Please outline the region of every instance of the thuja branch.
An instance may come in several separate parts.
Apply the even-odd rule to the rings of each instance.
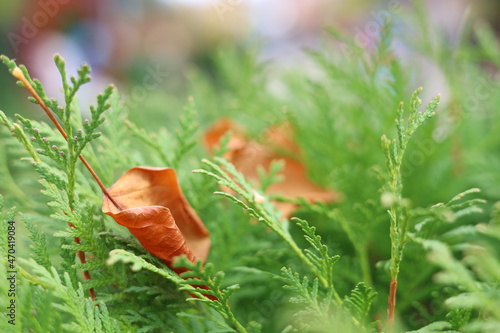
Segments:
[[[24,86],[30,93],[46,114],[70,146],[72,146],[71,142],[72,141],[68,139],[68,135],[49,109],[26,77],[23,72],[19,67],[15,67],[12,72],[12,75],[22,82]],[[104,195],[109,198],[112,203],[118,208],[119,208],[118,204],[114,200],[109,194],[106,188],[98,176],[83,155],[79,154],[77,156],[82,162],[97,183]],[[107,93],[108,97],[112,93],[111,92]],[[69,113],[69,110],[65,113]],[[66,107],[69,108],[68,104]]]
[[[302,228],[309,243],[320,253],[320,257],[310,251],[303,251],[296,243],[293,239],[288,230],[288,221],[281,222],[278,216],[268,201],[254,190],[251,185],[247,182],[242,174],[237,171],[233,165],[223,158],[216,157],[214,162],[204,159],[203,163],[211,168],[214,172],[201,169],[193,171],[205,174],[215,179],[220,185],[228,187],[232,192],[217,191],[215,194],[227,197],[247,211],[260,222],[264,223],[268,227],[281,237],[290,247],[293,251],[319,280],[323,286],[331,291],[334,299],[340,305],[342,301],[335,288],[331,277],[332,273],[331,267],[337,261],[338,257],[330,257],[325,251],[320,241],[315,235],[315,230],[308,225],[305,221],[298,220],[298,225]]]
[[[61,107],[55,99],[49,99],[46,95],[40,81],[31,79],[27,70],[23,65],[19,66],[5,56],[1,56],[1,60],[8,66],[13,76],[20,80],[20,85],[26,88],[32,96],[31,101],[39,104],[49,118],[67,142],[68,156],[55,145],[50,148],[59,153],[56,154],[48,149],[47,139],[40,137],[37,129],[33,127],[30,121],[17,115],[18,119],[24,124],[33,135],[32,140],[36,141],[46,149],[39,150],[57,162],[67,175],[67,190],[69,211],[74,212],[75,206],[76,163],[79,158],[95,180],[105,196],[117,207],[119,207],[110,195],[102,182],[81,153],[85,146],[100,135],[94,130],[105,120],[99,116],[110,107],[107,102],[114,88],[109,86],[104,93],[98,97],[98,108],[91,106],[92,121],[84,121],[85,136],[82,129],[77,131],[78,135],[74,136],[71,122],[72,104],[78,90],[82,85],[90,81],[90,68],[85,64],[78,72],[78,78],[71,77],[72,86],[68,84],[64,60],[57,54],[54,59],[57,67],[62,77],[65,100],[65,107]],[[85,251],[77,250],[76,253],[82,265],[86,263]],[[84,270],[84,280],[92,280],[89,270]],[[89,288],[89,293],[92,300],[96,299],[93,288]],[[80,237],[74,237],[75,244],[82,245]],[[35,161],[38,161],[34,152],[29,150]],[[62,121],[61,125],[52,112],[56,114]],[[76,228],[72,222],[67,223],[72,228]]]
[[[396,125],[398,138],[391,141],[384,135],[381,139],[382,147],[385,154],[388,172],[387,183],[384,190],[384,201],[389,203],[390,230],[391,248],[390,273],[391,277],[389,292],[387,315],[387,332],[391,333],[393,327],[395,316],[396,299],[398,280],[398,276],[404,248],[408,238],[409,218],[407,202],[403,199],[402,194],[403,185],[402,181],[401,168],[405,151],[411,137],[420,126],[428,119],[434,115],[439,102],[440,95],[433,99],[427,106],[423,113],[418,110],[422,103],[419,96],[423,88],[420,88],[415,91],[410,100],[410,112],[407,120],[404,119],[404,105],[402,101],[397,111]]]
[[[221,287],[224,276],[224,272],[215,272],[213,264],[203,265],[202,261],[191,262],[184,256],[178,256],[173,266],[187,268],[188,270],[181,274],[182,279],[180,290],[186,290],[193,296],[187,300],[202,302],[213,308],[222,315],[237,332],[242,333],[248,333],[245,327],[237,320],[230,307],[229,299],[233,292],[239,289],[239,285],[232,285],[225,288]]]

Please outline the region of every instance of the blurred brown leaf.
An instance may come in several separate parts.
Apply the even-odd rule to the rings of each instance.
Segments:
[[[313,183],[307,176],[307,172],[304,165],[299,161],[301,151],[292,138],[292,127],[287,123],[270,128],[264,133],[262,142],[251,141],[247,138],[242,127],[227,118],[223,118],[212,126],[205,134],[205,144],[208,150],[212,153],[226,133],[231,132],[231,137],[227,146],[228,150],[224,156],[248,179],[258,182],[258,166],[262,167],[268,172],[273,161],[282,160],[284,164],[281,172],[282,180],[271,185],[267,190],[267,194],[280,194],[286,198],[293,199],[300,197],[310,202],[330,202],[339,201],[341,197],[340,193],[330,189],[326,189]],[[276,205],[285,217],[290,217],[293,211],[299,207],[295,204],[286,202],[277,202]]]

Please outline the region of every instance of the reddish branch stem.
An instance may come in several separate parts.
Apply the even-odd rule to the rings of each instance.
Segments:
[[[77,256],[79,259],[80,263],[85,264],[86,262],[85,252],[83,251],[77,250],[79,251],[76,251]],[[95,292],[93,288],[89,288],[88,291],[91,298],[95,302],[96,298]],[[91,275],[89,271],[85,270],[83,274],[85,280],[92,280]],[[81,245],[81,241],[79,237],[74,237],[74,242],[80,245]],[[73,224],[69,222],[68,225],[73,228],[76,228]]]
[[[390,284],[390,288],[388,301],[387,320],[387,333],[392,333],[393,326],[395,318],[396,297],[397,291],[397,287],[398,283],[396,279],[392,279]]]
[[[49,109],[45,104],[41,98],[28,81],[19,67],[17,67],[12,71],[12,75],[22,82],[26,88],[35,99],[64,138],[68,142],[68,135],[62,127]],[[78,155],[80,159],[97,183],[105,196],[107,196],[112,203],[118,208],[120,208],[110,195],[102,182],[85,158],[81,155]],[[78,250],[76,253],[80,263],[85,264],[86,260],[85,252]],[[92,300],[96,301],[95,289],[91,288],[87,290]],[[91,273],[86,269],[83,273],[85,280],[91,280]],[[79,237],[74,237],[74,242],[80,245],[81,241]],[[68,223],[69,227],[76,228],[72,223]]]
[[[20,80],[45,112],[49,118],[54,124],[66,141],[68,140],[68,135],[62,127],[49,109],[45,104],[41,98],[28,81],[18,66],[12,72],[13,76]],[[105,196],[107,196],[112,203],[118,208],[121,209],[120,207],[109,194],[106,188],[100,179],[85,158],[81,155],[78,156],[87,169],[95,180]]]

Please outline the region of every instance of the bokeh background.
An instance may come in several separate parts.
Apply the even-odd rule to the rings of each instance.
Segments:
[[[338,0],[272,0],[147,0],[143,1],[125,0],[26,0],[22,1],[1,1],[0,6],[0,52],[27,65],[33,75],[42,81],[51,96],[60,97],[59,78],[54,73],[52,58],[55,53],[61,54],[67,61],[70,73],[75,71],[85,61],[93,68],[93,84],[86,86],[80,97],[82,106],[86,108],[97,93],[109,83],[115,83],[134,102],[130,104],[132,114],[147,109],[154,118],[157,114],[175,112],[177,103],[165,95],[184,97],[189,93],[189,75],[195,67],[213,75],[219,75],[213,63],[213,54],[225,47],[249,47],[257,49],[259,61],[272,63],[271,70],[298,67],[314,72],[303,49],[315,50],[332,41],[325,39],[324,27],[332,26],[352,35],[361,44],[371,44],[375,41],[365,41],[359,33],[371,28],[366,22],[384,19],[390,5],[398,5],[398,14],[411,6],[412,1]],[[435,1],[427,0],[428,21],[439,31],[446,30],[451,44],[457,37],[465,18],[469,16],[481,17],[493,24],[498,32],[500,6],[497,1],[447,0]],[[2,108],[8,113],[12,113],[13,108],[30,107],[11,95],[18,93],[4,69],[0,77]],[[404,45],[396,46],[409,62],[418,62],[424,71],[439,72],[432,63],[412,52]],[[446,84],[436,73],[426,87],[428,91],[446,91]],[[150,72],[160,73],[144,94],[141,88]],[[157,99],[163,99],[172,109],[157,110]],[[405,16],[394,15],[391,20],[404,22]],[[407,25],[399,30],[408,30]]]

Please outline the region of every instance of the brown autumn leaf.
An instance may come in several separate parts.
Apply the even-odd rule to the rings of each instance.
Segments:
[[[108,191],[111,197],[119,207],[116,207],[108,197],[104,196],[102,208],[103,212],[112,217],[119,224],[128,228],[131,232],[149,252],[162,259],[164,263],[178,273],[182,273],[185,269],[172,267],[174,257],[185,254],[190,261],[201,260],[205,261],[208,255],[210,244],[209,232],[188,202],[184,196],[179,185],[175,171],[171,168],[136,167],[127,171]]]
[[[229,150],[224,156],[249,180],[258,181],[258,166],[262,166],[268,172],[272,161],[282,160],[284,164],[281,172],[282,180],[271,185],[267,190],[267,194],[280,194],[287,198],[293,199],[301,197],[310,202],[331,202],[340,200],[341,195],[336,191],[324,188],[313,183],[307,176],[307,171],[303,164],[296,157],[300,157],[301,153],[300,149],[292,139],[292,127],[287,123],[269,129],[264,133],[262,142],[250,141],[246,136],[242,128],[225,117],[212,126],[205,134],[205,144],[211,153],[218,145],[220,140],[229,130],[232,134],[228,146]],[[276,205],[285,217],[290,217],[293,211],[298,208],[296,204],[285,202],[277,202]]]

